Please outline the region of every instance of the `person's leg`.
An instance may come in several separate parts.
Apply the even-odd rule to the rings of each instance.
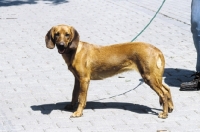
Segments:
[[[183,82],[180,87],[180,90],[200,90],[200,0],[192,0],[191,9],[191,30],[193,37],[193,41],[196,49],[197,55],[196,67],[196,71],[198,71],[192,76],[196,76],[195,77],[192,81],[188,82]]]
[[[191,11],[191,30],[193,37],[194,44],[197,52],[197,60],[196,67],[196,71],[200,71],[200,0],[192,0]]]

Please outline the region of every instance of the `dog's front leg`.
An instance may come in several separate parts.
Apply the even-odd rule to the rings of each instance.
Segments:
[[[71,103],[66,106],[65,109],[70,110],[76,109],[75,108],[76,104],[78,101],[79,92],[80,88],[80,84],[79,80],[75,77],[74,88],[73,90]]]
[[[78,81],[80,81],[80,85],[79,96],[79,102],[77,110],[73,113],[71,117],[79,117],[83,115],[83,109],[85,108],[86,104],[87,93],[90,79],[88,78],[82,78]]]

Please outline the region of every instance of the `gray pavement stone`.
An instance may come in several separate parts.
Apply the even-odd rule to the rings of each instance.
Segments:
[[[131,41],[146,25],[153,16],[163,1],[161,0],[154,0],[150,1],[146,0],[139,1],[135,0],[127,0],[121,1],[111,0],[97,1],[89,0],[47,0],[34,1],[25,0],[10,0],[0,1],[0,43],[1,47],[0,54],[0,132],[22,131],[27,132],[47,132],[56,131],[60,132],[64,131],[77,132],[114,132],[121,131],[140,132],[163,130],[170,132],[196,132],[200,131],[199,121],[200,107],[200,93],[196,91],[185,92],[179,91],[179,86],[181,82],[190,80],[190,75],[195,71],[196,53],[192,40],[190,29],[190,10],[191,0],[167,0],[160,11],[157,16],[150,25],[136,40],[151,43],[163,51],[166,61],[166,66],[163,81],[170,86],[175,107],[174,111],[165,120],[157,118],[158,113],[163,109],[159,105],[156,93],[143,83],[139,74],[135,72],[128,72],[100,81],[91,81],[88,96],[88,102],[82,118],[69,118],[72,112],[63,110],[64,106],[71,101],[74,79],[61,56],[57,53],[56,49],[52,50],[47,49],[45,45],[44,38],[47,32],[52,26],[63,23],[71,25],[75,27],[79,33],[81,40],[100,45],[108,45],[114,43],[118,43]]]

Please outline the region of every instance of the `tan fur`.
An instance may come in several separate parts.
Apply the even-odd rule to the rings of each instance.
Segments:
[[[75,82],[71,104],[66,106],[67,109],[73,109],[76,103],[79,102],[77,110],[72,114],[72,117],[79,117],[83,114],[83,110],[86,105],[86,101],[88,88],[90,80],[97,80],[107,78],[125,71],[134,70],[138,71],[141,75],[145,82],[147,84],[157,93],[160,99],[160,104],[163,105],[163,112],[159,114],[159,118],[167,118],[168,112],[172,112],[173,108],[173,104],[171,95],[169,87],[165,84],[162,83],[162,77],[163,75],[165,62],[164,57],[161,51],[152,45],[146,43],[140,42],[131,42],[106,46],[99,46],[80,41],[79,40],[79,35],[77,31],[73,27],[65,25],[58,25],[50,29],[45,38],[47,48],[52,48],[56,45],[58,49],[59,53],[61,53],[63,58],[68,66],[68,68],[73,74],[75,78]]]

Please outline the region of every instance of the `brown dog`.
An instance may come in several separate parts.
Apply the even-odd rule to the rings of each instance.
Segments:
[[[147,84],[158,94],[160,103],[163,107],[163,111],[159,115],[158,117],[163,118],[167,118],[168,112],[172,112],[173,108],[173,104],[171,96],[170,90],[167,85],[162,83],[162,77],[163,75],[165,62],[164,57],[161,51],[152,45],[140,42],[131,42],[106,46],[98,46],[91,44],[85,42],[79,41],[79,35],[77,31],[73,27],[65,25],[58,25],[51,28],[46,35],[45,39],[47,48],[53,49],[56,44],[58,51],[62,56],[68,66],[68,68],[73,74],[75,78],[74,90],[73,91],[71,104],[66,106],[67,109],[73,109],[76,103],[79,102],[77,110],[73,113],[71,117],[78,117],[82,116],[84,107],[86,106],[86,101],[88,88],[90,80],[94,80],[103,79],[117,74],[125,71],[132,70],[136,70],[140,73],[146,84]]]

